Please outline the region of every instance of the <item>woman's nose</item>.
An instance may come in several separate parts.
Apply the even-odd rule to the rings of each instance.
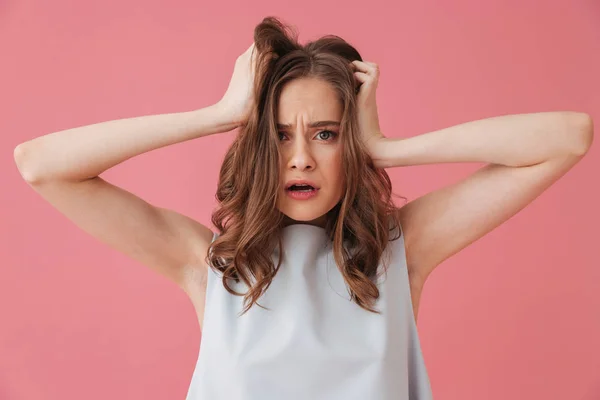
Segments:
[[[298,169],[303,170],[307,169],[314,168],[314,160],[311,154],[309,144],[303,138],[295,139],[292,146],[291,153],[289,159],[289,167]]]

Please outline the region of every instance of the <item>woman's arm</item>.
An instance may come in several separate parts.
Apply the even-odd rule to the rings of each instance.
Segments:
[[[102,179],[99,174],[111,167],[137,155],[172,144],[220,132],[228,131],[244,124],[253,106],[252,68],[254,44],[237,59],[227,92],[216,104],[193,111],[145,116],[111,121],[66,130],[42,136],[19,145],[14,151],[15,161],[21,174],[31,187],[56,209],[83,230],[111,247],[151,268],[175,282],[194,300],[200,298],[198,281],[202,281],[207,267],[205,260],[213,235],[211,230],[193,219],[172,210],[156,206],[128,191]]]
[[[372,155],[375,165],[382,168],[439,163],[482,162],[517,167],[533,165],[567,154],[584,154],[591,145],[593,132],[590,115],[579,112],[542,112],[538,113],[507,115],[472,121],[408,138],[381,138],[373,145]]]
[[[128,191],[110,183],[98,176],[101,172],[131,157],[167,145],[231,129],[236,126],[218,104],[195,111],[170,114],[154,115],[104,122],[45,135],[19,145],[15,150],[15,160],[23,177],[36,192],[57,210],[84,231],[111,247],[149,267],[174,282],[193,298],[198,288],[191,284],[197,275],[206,273],[205,256],[213,234],[209,228],[186,216],[165,208],[156,206]]]
[[[106,170],[137,155],[162,147],[200,137],[234,129],[239,124],[232,122],[221,103],[217,103],[194,111],[144,116],[109,121],[65,130],[41,136],[18,145],[14,151],[15,161],[22,176],[28,183],[35,183],[58,180],[65,181],[81,181],[98,176]]]
[[[459,181],[435,190],[413,200],[399,209],[399,217],[406,234],[407,261],[413,282],[420,288],[435,268],[445,260],[485,235],[513,216],[533,201],[582,159],[591,146],[593,138],[593,123],[588,114],[573,112],[548,112],[544,113],[509,115],[474,121],[404,139],[382,139],[374,142],[375,156],[380,166],[388,167],[437,163],[464,162],[487,162],[485,166]]]
[[[529,204],[581,160],[590,148],[593,140],[593,123],[590,115],[580,112],[547,112],[499,116],[465,123],[407,138],[387,138],[380,132],[375,93],[379,77],[379,69],[376,63],[354,61],[356,79],[362,83],[358,97],[358,120],[363,141],[376,167],[383,168],[440,163],[483,162],[487,164],[462,180],[430,192],[410,202],[397,211],[405,236],[406,256],[412,284],[416,290],[420,289],[431,272],[441,263],[509,219]]]

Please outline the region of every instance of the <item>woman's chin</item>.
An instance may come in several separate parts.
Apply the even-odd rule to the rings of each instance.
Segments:
[[[320,224],[324,218],[324,213],[316,213],[314,209],[312,210],[295,210],[292,212],[289,211],[287,212],[282,211],[285,216],[284,219],[284,224],[287,225],[295,223],[301,223]]]

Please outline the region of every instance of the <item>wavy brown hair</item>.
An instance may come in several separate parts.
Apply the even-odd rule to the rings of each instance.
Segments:
[[[281,231],[284,215],[277,209],[277,201],[280,194],[280,170],[279,139],[276,124],[278,100],[284,85],[294,79],[308,77],[320,79],[331,84],[344,108],[339,132],[343,143],[343,169],[346,173],[346,189],[341,201],[327,213],[326,232],[332,243],[334,258],[347,285],[352,300],[368,311],[379,313],[373,306],[380,293],[374,281],[377,277],[378,264],[390,238],[390,233],[399,223],[392,195],[391,181],[385,170],[375,167],[361,141],[356,115],[356,97],[359,87],[354,77],[350,61],[362,59],[357,50],[343,39],[334,35],[327,35],[304,45],[298,43],[298,35],[294,28],[283,23],[277,17],[266,17],[254,29],[254,39],[257,62],[254,85],[255,107],[226,153],[220,172],[216,198],[220,206],[212,213],[211,221],[221,234],[210,246],[207,261],[211,269],[222,272],[222,282],[229,293],[244,297],[244,314],[256,302],[259,298],[268,288],[281,263],[274,265],[272,254],[278,244],[281,255]],[[248,288],[247,294],[237,292],[229,286],[228,279],[244,282]]]

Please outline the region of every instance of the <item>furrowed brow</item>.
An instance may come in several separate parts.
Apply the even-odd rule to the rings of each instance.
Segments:
[[[324,120],[326,121],[321,121],[311,122],[309,125],[310,128],[318,128],[328,126],[340,126],[340,122],[336,121]],[[277,123],[277,128],[282,129],[287,129],[292,127],[292,124],[283,124]]]

